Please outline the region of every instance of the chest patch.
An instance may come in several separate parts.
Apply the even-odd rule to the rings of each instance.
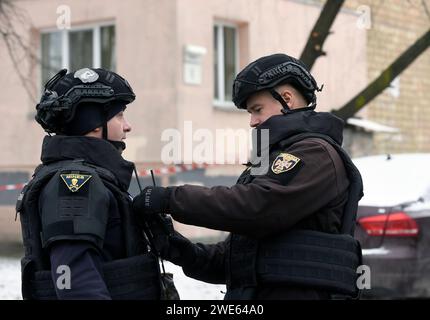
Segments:
[[[62,174],[60,175],[63,181],[71,192],[76,192],[92,177],[91,175],[77,174]]]
[[[276,174],[280,174],[288,171],[294,168],[300,161],[300,159],[290,154],[286,153],[280,153],[275,159],[272,164],[271,168],[272,172]]]

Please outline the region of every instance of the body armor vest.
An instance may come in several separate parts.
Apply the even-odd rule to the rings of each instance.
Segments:
[[[362,262],[360,243],[353,238],[355,226],[355,221],[358,203],[363,194],[363,189],[361,175],[344,150],[327,135],[312,133],[302,133],[281,141],[277,145],[280,150],[285,150],[288,146],[307,138],[320,138],[330,143],[338,153],[343,161],[350,183],[347,203],[344,208],[341,229],[341,234],[332,234],[311,230],[290,230],[278,235],[261,240],[253,239],[245,236],[234,234],[230,234],[230,245],[227,254],[226,269],[228,291],[224,299],[254,299],[257,286],[262,285],[282,287],[295,286],[324,290],[340,297],[357,297],[359,293],[356,283],[358,277],[357,268]],[[237,184],[248,184],[254,179],[249,170],[245,170],[238,180]]]
[[[25,249],[25,254],[21,261],[22,281],[22,294],[24,299],[57,299],[56,293],[51,275],[49,257],[42,245],[41,229],[41,223],[38,206],[39,195],[44,187],[54,175],[66,165],[71,164],[84,168],[84,170],[100,177],[105,187],[111,191],[117,202],[121,215],[126,254],[125,258],[103,263],[102,267],[104,279],[112,299],[141,299],[154,300],[159,299],[162,292],[160,285],[160,272],[158,258],[154,253],[149,251],[145,237],[134,220],[130,205],[131,199],[127,192],[122,191],[118,186],[115,176],[109,171],[98,166],[91,165],[80,160],[65,160],[46,165],[41,165],[36,169],[32,179],[23,189],[17,201],[16,210],[20,214],[23,242]]]

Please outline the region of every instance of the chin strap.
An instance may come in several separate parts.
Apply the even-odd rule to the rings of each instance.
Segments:
[[[269,90],[274,99],[275,99],[280,102],[283,107],[283,108],[281,111],[285,114],[289,113],[291,110],[288,105],[287,103],[277,91],[272,88]]]
[[[105,109],[104,116],[104,120],[102,128],[102,139],[107,141],[112,144],[115,148],[116,149],[121,153],[126,149],[126,144],[122,141],[113,141],[108,139],[108,135],[107,118],[107,112]]]

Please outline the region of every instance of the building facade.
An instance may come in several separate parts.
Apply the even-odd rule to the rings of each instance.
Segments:
[[[5,136],[0,142],[2,153],[0,160],[0,186],[25,182],[39,161],[40,147],[44,132],[34,120],[35,105],[43,89],[44,82],[61,68],[75,70],[85,66],[103,67],[115,70],[129,80],[137,96],[136,101],[126,110],[133,129],[128,136],[125,157],[136,163],[139,170],[171,166],[165,159],[180,163],[209,162],[208,168],[174,174],[160,174],[157,181],[161,184],[199,183],[203,185],[232,184],[242,169],[240,138],[249,132],[249,115],[236,109],[231,101],[233,79],[239,70],[257,57],[281,51],[299,57],[322,7],[321,1],[297,0],[87,0],[15,0],[14,4],[26,19],[12,17],[15,29],[25,47],[20,49],[19,44],[12,50],[0,39],[0,87],[3,93],[0,108],[3,115],[0,120]],[[324,91],[318,94],[318,111],[330,111],[343,105],[372,79],[425,29],[425,15],[407,8],[401,0],[390,1],[395,8],[383,3],[378,7],[374,1],[348,1],[337,17],[324,47],[327,54],[317,60],[312,71],[319,84],[324,83]],[[430,56],[427,51],[399,78],[400,85],[382,95],[359,113],[358,117],[400,129],[400,135],[352,125],[352,139],[359,128],[358,141],[364,146],[372,144],[371,148],[351,147],[357,155],[383,152],[430,151],[428,112],[421,118],[429,87]],[[0,223],[5,226],[14,214],[12,205],[19,190],[0,191]],[[219,234],[180,226],[185,233],[198,237]],[[371,28],[363,23],[363,6],[373,12]],[[204,141],[208,146],[198,158],[194,152]],[[177,158],[170,157],[167,147],[174,145]],[[19,63],[10,57],[20,55]],[[227,162],[225,158],[232,159],[231,164],[218,165]],[[139,192],[133,182],[132,193]],[[151,182],[146,177],[143,184]]]

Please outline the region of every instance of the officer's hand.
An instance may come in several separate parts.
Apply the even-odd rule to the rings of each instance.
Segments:
[[[155,214],[152,218],[147,221],[150,230],[153,237],[153,242],[158,252],[162,258],[181,266],[194,263],[196,256],[196,252],[195,245],[178,232],[174,230],[172,219],[167,215]]]
[[[134,198],[133,203],[133,210],[136,215],[140,216],[144,219],[150,219],[157,214],[162,213],[166,213],[168,208],[168,201],[169,193],[167,189],[162,187],[146,187],[139,195]]]
[[[194,264],[196,257],[196,250],[194,244],[178,232],[173,229],[173,225],[170,217],[164,215],[163,219],[156,219],[151,224],[151,230],[153,233],[154,239],[154,243],[162,259],[167,260],[177,265],[182,266],[189,264]]]
[[[163,258],[177,265],[181,266],[194,265],[197,258],[197,246],[178,232],[174,231],[169,237],[169,244],[162,252]]]

